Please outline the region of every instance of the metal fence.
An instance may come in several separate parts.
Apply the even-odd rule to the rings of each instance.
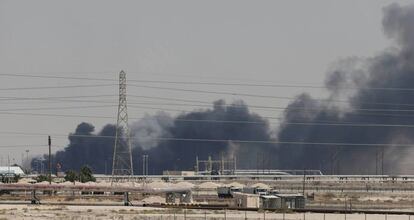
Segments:
[[[155,212],[136,214],[132,216],[119,216],[119,219],[134,219],[157,220],[208,220],[212,219],[217,220],[285,220],[414,220],[414,216],[404,215],[390,215],[368,214],[334,214],[312,213],[285,213],[263,212],[236,211],[222,210],[213,211],[211,210],[179,210],[172,209],[159,212]]]

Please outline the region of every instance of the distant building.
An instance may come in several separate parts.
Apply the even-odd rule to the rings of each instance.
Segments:
[[[193,171],[163,171],[163,175],[170,176],[194,176],[195,174],[195,172]]]
[[[283,207],[282,204],[282,199],[279,197],[272,195],[264,195],[260,196],[260,207],[264,209],[279,209]]]
[[[241,208],[259,208],[260,206],[260,196],[255,194],[247,194],[238,192],[234,192],[236,193],[233,193],[234,203],[234,207]]]
[[[274,196],[281,198],[281,208],[294,209],[301,209],[305,208],[306,201],[304,196],[301,194],[274,194]]]
[[[16,166],[0,166],[0,175],[25,175],[24,171],[20,168],[22,167]]]

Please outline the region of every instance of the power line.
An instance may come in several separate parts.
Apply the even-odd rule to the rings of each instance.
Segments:
[[[392,114],[370,113],[373,112],[383,111],[382,109],[352,109],[354,110],[367,111],[371,111],[367,113],[355,112],[344,112],[348,115],[358,115],[382,117],[414,117],[413,115],[403,114]],[[83,100],[74,100],[69,96],[64,97],[50,97],[32,98],[38,100],[50,100],[66,102],[76,102],[99,103],[114,103],[111,101]],[[270,109],[268,108],[278,109],[274,111],[281,111],[289,109],[291,111],[317,111],[325,109],[323,108],[288,108],[280,107],[262,106],[258,106],[254,105],[252,106],[248,106],[249,108]],[[178,99],[166,97],[139,96],[138,96],[130,95],[133,97],[153,98],[155,99],[175,101],[191,102],[200,103],[205,103],[210,104],[210,102],[201,101],[184,99]],[[172,109],[153,107],[148,107],[140,106],[141,108],[150,109],[160,110],[164,111],[187,112],[192,112],[187,110],[179,109]],[[414,111],[414,110],[410,109],[385,109],[384,111],[394,112],[410,112]],[[148,105],[168,105],[167,103],[139,103],[129,102],[133,104]],[[239,106],[232,104],[228,105],[223,105],[225,106],[235,108],[244,108],[243,106]],[[15,98],[13,97],[3,97],[3,99],[12,100]],[[27,100],[32,99],[30,98],[15,97],[18,99]],[[105,96],[113,96],[111,95],[97,95],[92,97]],[[184,104],[176,104],[174,103],[169,105],[176,105],[182,106]],[[191,105],[194,106],[204,106],[202,105]],[[266,118],[274,118],[272,117],[263,117]],[[203,105],[208,107],[211,105]],[[82,97],[88,97],[87,95]]]
[[[368,123],[351,123],[353,122],[345,123],[339,123],[332,121],[316,121],[318,122],[312,121],[314,122],[282,122],[281,125],[286,125],[319,126],[329,126],[352,127],[393,127],[410,128],[414,128],[414,124],[390,124]],[[212,123],[235,124],[269,124],[280,125],[277,123],[270,123],[261,121],[231,120],[215,120],[193,119],[186,119],[176,118],[172,121],[192,123]],[[94,118],[111,119],[114,117],[106,116],[79,115],[56,114],[40,113],[27,113],[5,112],[0,112],[0,115],[4,114],[7,115],[25,115],[38,116],[51,117],[74,118],[88,118],[92,119]],[[132,119],[139,120],[148,119],[144,117],[138,118],[130,118]],[[284,119],[282,118],[275,117],[271,119]]]
[[[47,145],[36,144],[36,145],[31,144],[28,144],[24,145],[0,145],[0,148],[18,148],[22,147],[26,148],[37,147],[46,147]]]
[[[150,139],[154,140],[163,141],[175,141],[198,142],[222,142],[226,143],[230,142],[237,143],[263,144],[271,144],[294,145],[308,145],[331,146],[358,146],[381,147],[385,147],[389,146],[398,147],[414,147],[414,144],[400,144],[378,143],[359,143],[337,142],[317,142],[295,141],[283,141],[261,140],[255,140],[221,139],[215,139],[193,138],[174,138],[170,137],[164,138],[163,137],[155,138],[151,137]],[[71,134],[67,135],[57,134],[51,134],[51,136],[56,137],[62,137],[66,138],[68,137],[95,138],[103,138],[114,139],[116,136],[96,135],[93,134],[89,135],[85,135]],[[36,133],[32,133],[16,132],[25,135],[45,135],[47,134]],[[131,139],[139,139],[139,137],[131,137]]]
[[[69,85],[55,86],[51,86],[33,87],[24,87],[4,88],[0,88],[0,90],[4,91],[15,90],[33,90],[52,89],[58,89],[77,88],[83,88],[88,87],[86,88],[95,87],[100,87],[113,86],[116,84],[94,84],[90,85]]]
[[[25,108],[7,109],[0,109],[0,112],[5,111],[5,112],[10,111],[26,111],[31,110],[29,111],[42,110],[50,110],[67,109],[77,109],[94,108],[112,107],[114,107],[117,105],[98,105],[96,106],[75,106],[57,107],[50,107],[32,108]]]
[[[238,83],[205,82],[191,81],[192,82],[172,81],[148,80],[128,80],[132,82],[145,83],[153,83],[185,85],[216,85],[229,86],[270,87],[293,88],[330,88],[325,86],[296,85],[282,84],[260,84]],[[131,86],[148,88],[181,91],[204,93],[212,94],[233,95],[252,97],[268,98],[281,99],[292,100],[296,100],[296,97],[271,96],[252,94],[243,93],[227,92],[221,92],[201,90],[188,89],[174,88],[154,86],[142,85],[136,85],[130,84]],[[41,78],[69,79],[72,80],[82,80],[115,81],[114,79],[99,78],[81,77],[55,76],[41,76],[37,75],[17,74],[0,74],[4,76],[16,76],[20,77]],[[359,88],[351,87],[345,87],[341,89],[353,89],[376,90],[399,91],[414,91],[414,88],[402,88],[392,87],[388,88],[384,87],[363,87]],[[365,102],[359,104],[378,105],[407,106],[414,106],[414,104],[384,103],[379,103]],[[350,101],[346,100],[329,100],[329,102],[350,103]],[[314,99],[320,101],[325,101],[327,100],[321,99]]]
[[[233,108],[238,108],[245,109],[249,108],[258,109],[262,109],[283,110],[297,110],[314,111],[318,111],[326,109],[322,107],[320,108],[311,108],[289,107],[271,106],[249,105],[245,105],[229,104],[227,105],[223,105],[224,107]],[[414,112],[414,109],[386,109],[364,108],[353,108],[352,111],[358,111],[379,112]],[[179,106],[184,106],[203,107],[211,107],[211,104],[188,104],[166,103],[144,103],[134,102],[131,104],[146,105],[163,105],[170,106],[168,105]]]
[[[252,109],[273,110],[278,111],[285,110],[310,111],[318,111],[326,109],[322,107],[320,108],[311,108],[289,107],[272,106],[250,105],[225,104],[227,105],[221,105],[224,107],[231,108],[248,109],[248,108]],[[142,107],[142,105],[167,106],[180,106],[201,107],[211,107],[211,104],[193,104],[171,103],[166,103],[144,102],[129,102],[135,106]],[[414,112],[414,109],[387,109],[365,108],[355,108],[351,111],[356,111],[379,112]],[[108,101],[84,100],[73,100],[67,99],[62,101],[78,102],[99,103],[112,103],[114,102]],[[186,110],[174,109],[172,111],[184,111]],[[152,108],[148,107],[149,109],[154,109]],[[155,110],[159,108],[154,108]]]
[[[59,114],[41,113],[26,113],[8,112],[0,112],[0,115],[12,115],[31,116],[35,116],[48,117],[52,117],[71,118],[91,118],[89,119],[98,118],[109,119],[113,119],[113,117],[107,116],[100,116],[82,115],[77,115]]]
[[[158,106],[156,105],[169,106],[181,106],[204,107],[211,107],[211,103],[207,102],[192,100],[156,97],[154,99],[160,99],[174,101],[178,101],[200,103],[208,103],[206,104],[191,104],[165,103],[143,102],[130,102],[131,104],[144,105],[153,105]],[[246,108],[258,109],[282,110],[290,110],[290,111],[294,110],[315,111],[323,110],[326,109],[322,107],[320,108],[310,108],[288,107],[273,106],[251,105],[245,105],[229,104],[224,105],[224,107],[237,108],[245,109]],[[77,102],[100,103],[114,103],[110,101],[85,100],[71,100],[69,96],[64,97],[54,97],[32,98],[26,98],[20,97],[22,98],[17,97],[14,99],[14,97],[3,97],[0,101],[6,100],[11,101],[9,100],[51,100],[67,102]],[[389,109],[367,108],[353,108],[352,111],[357,111],[380,112],[414,112],[414,109]],[[77,96],[80,97],[97,97],[112,96],[110,95],[98,95],[94,96]],[[175,109],[172,111],[185,111],[183,110],[179,110]],[[151,96],[140,96],[149,98]],[[131,96],[134,97],[141,97],[139,96]]]
[[[28,108],[6,109],[0,110],[1,111],[9,111],[40,110],[64,109],[90,108],[108,107],[112,107],[115,105],[101,105],[99,106],[80,106],[58,107],[32,108]],[[140,104],[139,107],[145,109],[149,109],[165,111],[171,111],[185,113],[193,112],[181,109],[162,108],[145,106],[146,105],[177,105],[179,104],[159,103],[137,103],[131,102],[134,104]],[[374,116],[379,117],[377,116],[392,117],[414,117],[414,115],[402,114],[391,114],[369,113],[362,113],[346,112],[346,114],[351,115],[357,115]],[[113,103],[111,102],[105,102],[93,100],[61,100],[64,101],[78,102],[97,103]],[[296,109],[290,109],[288,110],[303,111],[316,111],[320,109],[294,108]],[[261,118],[268,119],[280,119],[282,118],[266,116],[261,116]],[[62,116],[60,115],[36,114],[39,116]],[[271,108],[278,108],[280,112],[281,110],[285,110],[288,108],[275,107]],[[383,109],[368,109],[371,111],[380,111]],[[245,108],[236,106],[228,105],[234,108]],[[414,110],[403,110],[410,112]],[[72,115],[68,117],[77,117]],[[136,105],[130,105],[136,107]],[[197,105],[191,105],[196,107]],[[233,113],[237,115],[237,112]],[[334,120],[329,122],[335,122]],[[11,114],[10,112],[6,114]],[[93,118],[95,116],[90,116]],[[180,106],[182,105],[184,104],[180,104]],[[203,105],[198,105],[199,106]]]
[[[268,95],[262,95],[245,93],[229,92],[222,92],[205,90],[189,89],[178,88],[168,87],[150,86],[146,85],[140,85],[130,84],[129,86],[140,88],[147,88],[163,90],[174,91],[193,92],[193,93],[214,94],[222,95],[241,96],[248,97],[265,98],[278,99],[297,100],[297,98],[291,97],[274,96]],[[367,102],[369,103],[362,103],[360,104],[390,105],[394,105],[398,106],[403,105],[408,105],[408,104],[386,103],[371,103]],[[349,101],[337,100],[330,100],[327,102],[333,102],[350,103]],[[320,99],[314,99],[316,101],[320,101],[325,102],[328,100]],[[414,105],[410,104],[410,106],[414,106]]]
[[[62,100],[73,98],[87,98],[106,97],[118,97],[115,95],[87,95],[85,96],[67,96],[49,97],[25,97],[7,96],[0,96],[0,101],[10,101],[21,100],[25,101],[30,100],[52,100],[59,99],[57,100],[64,99]]]
[[[184,84],[199,85],[206,85],[229,86],[243,86],[254,87],[289,88],[299,88],[322,89],[328,89],[331,87],[327,86],[306,85],[288,84],[275,84],[241,83],[234,83],[212,82],[190,81],[175,81],[153,80],[133,80],[127,80],[131,82],[148,83],[169,84],[186,85]],[[35,78],[50,78],[59,79],[82,80],[87,80],[110,81],[116,81],[116,79],[101,78],[81,77],[56,76],[50,76],[26,74],[20,74],[16,73],[14,74],[6,73],[2,73],[0,76],[24,77]],[[356,89],[371,90],[400,91],[414,91],[414,88],[390,87],[355,87],[346,86],[342,87],[336,87],[339,89],[343,89],[352,90]]]
[[[250,78],[234,77],[223,77],[222,75],[218,76],[211,76],[215,73],[208,73],[208,76],[205,75],[207,74],[195,76],[188,73],[174,73],[170,72],[166,73],[167,72],[139,71],[128,71],[129,73],[134,74],[138,74],[141,76],[145,75],[148,76],[161,76],[165,77],[165,76],[177,78],[176,77],[194,78],[198,79],[202,78],[204,79],[227,80],[242,82],[243,81],[252,82],[269,83],[269,80],[259,80]],[[115,73],[119,70],[111,70],[109,71],[68,71],[62,72],[64,71],[42,72],[29,72],[7,73],[2,73],[7,75],[12,77],[15,76],[21,77],[25,77],[25,76],[30,77],[30,75],[37,74],[37,75],[41,74],[46,76],[60,74],[68,75],[72,74],[79,75],[79,74],[84,75],[98,74],[101,75],[105,74],[110,75],[116,75]],[[17,76],[22,74],[23,76]],[[307,85],[311,85],[308,82]]]

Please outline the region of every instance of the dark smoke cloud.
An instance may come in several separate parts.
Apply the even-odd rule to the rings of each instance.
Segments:
[[[284,114],[284,119],[277,130],[276,141],[295,142],[354,143],[389,144],[389,147],[363,146],[345,146],[276,144],[240,144],[231,140],[258,140],[269,141],[274,140],[266,120],[254,113],[250,112],[247,105],[240,100],[228,105],[222,100],[216,101],[211,109],[196,110],[190,113],[184,113],[175,118],[162,112],[152,116],[148,116],[132,125],[132,134],[134,138],[133,159],[136,173],[141,173],[140,167],[142,154],[148,154],[150,159],[150,173],[160,173],[164,170],[193,170],[196,156],[204,160],[210,155],[216,158],[223,154],[227,157],[237,156],[238,160],[238,168],[321,169],[324,173],[345,174],[370,174],[381,173],[382,163],[385,174],[414,173],[413,148],[392,147],[397,144],[407,144],[414,143],[413,128],[399,127],[320,126],[315,123],[397,124],[414,124],[414,115],[410,112],[394,112],[399,109],[414,110],[414,91],[375,89],[368,88],[414,88],[414,6],[403,6],[392,4],[384,8],[384,17],[382,22],[385,35],[395,42],[395,46],[374,57],[364,59],[353,57],[338,61],[329,68],[325,83],[328,95],[326,99],[316,99],[305,93],[297,96],[296,100],[289,104]],[[70,143],[66,148],[55,155],[54,161],[62,163],[64,169],[77,169],[86,163],[99,173],[111,170],[113,139],[75,137],[69,136]],[[82,122],[73,133],[94,136],[94,126]],[[161,140],[159,138],[196,139],[212,139],[229,140],[228,142],[209,142]],[[240,124],[235,123],[189,122],[192,120],[254,121],[261,123]],[[115,126],[107,124],[97,135],[115,136]],[[291,124],[294,122],[311,123],[307,125]],[[365,111],[361,109],[375,109],[370,111]]]
[[[132,124],[131,129],[132,142],[134,146],[133,150],[134,172],[138,174],[142,173],[141,164],[143,154],[148,154],[150,159],[150,173],[160,173],[164,170],[194,170],[196,155],[201,159],[206,159],[210,156],[218,160],[222,155],[228,158],[238,157],[240,167],[254,167],[259,166],[258,160],[252,160],[250,156],[259,157],[261,166],[268,166],[277,164],[267,156],[262,156],[276,148],[270,145],[241,144],[233,143],[231,140],[271,140],[270,130],[267,121],[256,114],[250,112],[247,105],[242,101],[236,101],[229,105],[222,100],[215,101],[211,109],[196,110],[190,113],[183,113],[175,118],[164,112],[160,112],[153,116],[147,115],[142,119]],[[63,150],[56,153],[53,160],[57,163],[62,164],[64,170],[72,169],[77,170],[84,165],[89,165],[96,173],[109,173],[112,168],[112,159],[114,139],[96,137],[100,136],[115,136],[115,125],[107,125],[98,133],[94,135],[94,127],[88,123],[80,123],[73,134],[69,135],[70,144]],[[230,140],[221,142],[213,142],[158,140],[162,138]],[[256,123],[222,123],[213,121],[248,121]],[[205,120],[205,122],[196,122],[192,120]],[[36,160],[31,163],[36,168]],[[263,164],[263,158],[268,159]]]
[[[52,167],[55,172],[57,163],[61,164],[63,171],[72,170],[79,170],[82,166],[86,165],[92,168],[95,172],[102,173],[110,173],[112,165],[112,160],[114,143],[113,139],[107,138],[102,138],[97,136],[114,136],[115,134],[116,126],[109,124],[105,126],[96,134],[94,134],[95,129],[93,125],[85,122],[81,122],[73,133],[69,134],[68,138],[70,143],[62,150],[57,152],[52,157],[53,163]],[[31,164],[34,169],[39,172],[42,171],[42,165],[43,167],[43,171],[47,170],[48,166],[48,155],[43,155],[42,157],[33,159]]]
[[[414,32],[413,26],[414,20],[413,5],[409,6],[401,7],[399,4],[395,3],[388,6],[383,9],[384,13],[384,17],[382,22],[385,34],[390,38],[395,40],[399,44],[403,50],[413,50],[414,41],[413,43]]]
[[[355,146],[319,146],[315,147],[286,145],[280,147],[280,155],[289,155],[282,157],[281,165],[285,168],[313,168],[335,173],[379,173],[382,168],[382,152],[384,152],[384,173],[413,173],[411,159],[414,153],[413,149],[398,147],[392,147],[393,144],[406,144],[413,143],[412,128],[390,127],[351,127],[329,126],[300,126],[287,124],[286,122],[302,121],[313,122],[361,123],[396,124],[413,124],[414,117],[406,112],[379,111],[363,111],[359,109],[414,109],[413,91],[406,91],[371,89],[366,88],[414,88],[414,46],[414,6],[401,7],[397,3],[384,8],[383,26],[385,34],[397,43],[397,47],[372,58],[364,60],[356,58],[351,58],[343,61],[330,71],[325,82],[331,97],[324,101],[316,100],[305,94],[301,95],[290,105],[285,113],[285,123],[281,127],[278,138],[282,141],[326,142],[349,143],[387,143],[392,146],[386,148]],[[334,100],[345,97],[350,102],[346,108]],[[298,112],[297,106],[309,109]],[[383,103],[393,103],[397,105],[388,105]],[[310,110],[311,107],[321,110]],[[356,88],[350,91],[349,87]]]
[[[213,109],[201,110],[179,115],[174,122],[173,126],[168,128],[168,132],[172,138],[185,139],[201,139],[230,140],[227,142],[170,141],[163,141],[155,148],[148,150],[152,163],[156,164],[153,171],[158,173],[163,170],[180,169],[194,170],[196,155],[201,159],[206,159],[210,155],[214,158],[218,158],[222,155],[227,156],[232,154],[238,158],[239,165],[245,168],[250,167],[254,168],[258,165],[256,160],[252,160],[252,156],[255,157],[259,154],[262,158],[263,152],[268,152],[275,147],[258,144],[233,144],[231,140],[271,140],[270,130],[266,120],[265,120],[258,115],[250,112],[246,104],[241,101],[237,101],[227,106],[223,100],[219,100],[214,103]],[[191,122],[191,120],[222,121],[249,121],[258,123],[226,123],[204,122]],[[266,156],[267,161],[265,165],[270,166],[275,165],[277,160],[270,160],[270,156]]]

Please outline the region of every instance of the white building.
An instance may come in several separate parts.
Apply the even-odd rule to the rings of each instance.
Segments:
[[[18,166],[0,166],[0,175],[14,174],[15,175],[25,175],[24,171]]]

